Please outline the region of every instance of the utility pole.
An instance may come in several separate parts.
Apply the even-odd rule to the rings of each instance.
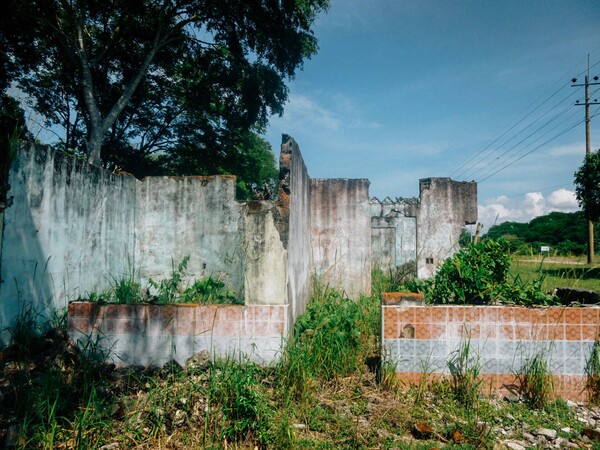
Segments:
[[[594,82],[589,82],[589,55],[588,53],[587,69],[584,84],[575,84],[578,80],[575,78],[571,79],[573,87],[577,87],[584,86],[585,98],[585,103],[576,102],[576,105],[585,105],[585,121],[586,143],[586,157],[591,154],[590,105],[595,105],[600,104],[597,100],[590,102],[589,87],[591,85],[596,85],[600,84],[598,75],[593,78]],[[590,220],[588,220],[588,254],[587,260],[588,264],[593,264],[594,260],[594,223]]]

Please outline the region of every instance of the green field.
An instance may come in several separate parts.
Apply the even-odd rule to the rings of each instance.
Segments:
[[[518,275],[525,281],[533,280],[540,276],[544,276],[543,289],[544,292],[549,292],[558,287],[571,287],[592,290],[600,290],[600,257],[594,265],[588,265],[586,256],[574,257],[548,257],[543,259],[538,256],[518,256],[514,255],[512,260],[511,273],[514,276]]]

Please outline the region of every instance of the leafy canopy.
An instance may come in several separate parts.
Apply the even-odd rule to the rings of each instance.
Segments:
[[[0,89],[15,82],[26,95],[31,107],[46,119],[46,125],[61,130],[60,147],[82,154],[92,163],[109,167],[116,165],[141,175],[171,172],[186,165],[192,158],[196,167],[220,166],[223,171],[231,171],[222,161],[238,157],[242,145],[256,144],[255,133],[263,130],[270,114],[281,114],[288,95],[286,80],[292,79],[305,60],[317,51],[317,42],[311,28],[318,14],[328,8],[328,0],[137,0],[7,0],[0,23],[1,56],[7,61],[7,82]]]
[[[583,164],[575,174],[575,189],[578,202],[588,219],[595,222],[600,218],[600,150],[597,150],[586,156]]]
[[[508,242],[511,252],[524,252],[528,254],[532,251],[538,252],[540,245],[550,245],[552,249],[560,254],[584,254],[587,240],[587,222],[583,212],[578,211],[572,213],[554,212],[532,219],[529,223],[507,222],[492,226],[484,237],[491,239],[497,239],[502,238]]]

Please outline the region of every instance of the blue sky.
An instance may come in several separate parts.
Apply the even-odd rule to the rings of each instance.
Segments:
[[[592,77],[600,74],[600,0],[485,0],[474,1],[392,0],[332,0],[329,12],[319,17],[314,29],[321,48],[290,84],[290,100],[282,117],[272,117],[265,136],[277,155],[282,133],[291,134],[299,143],[311,177],[369,178],[371,196],[418,196],[418,179],[437,176],[478,182],[480,219],[486,230],[495,222],[510,220],[525,221],[552,210],[571,211],[578,209],[573,196],[572,174],[581,164],[585,151],[585,130],[583,122],[584,107],[571,105],[583,97],[583,88],[570,87],[570,79],[576,75],[582,81],[589,52]],[[592,120],[592,149],[600,145],[600,114]]]

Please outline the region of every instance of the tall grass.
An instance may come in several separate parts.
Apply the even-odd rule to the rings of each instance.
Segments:
[[[279,382],[286,392],[286,401],[300,398],[312,388],[318,385],[318,380],[328,381],[342,378],[361,369],[369,357],[378,353],[379,313],[379,301],[369,297],[362,297],[354,302],[338,292],[317,282],[315,286],[313,298],[306,311],[296,322],[293,339],[287,344],[280,363],[277,367]]]

